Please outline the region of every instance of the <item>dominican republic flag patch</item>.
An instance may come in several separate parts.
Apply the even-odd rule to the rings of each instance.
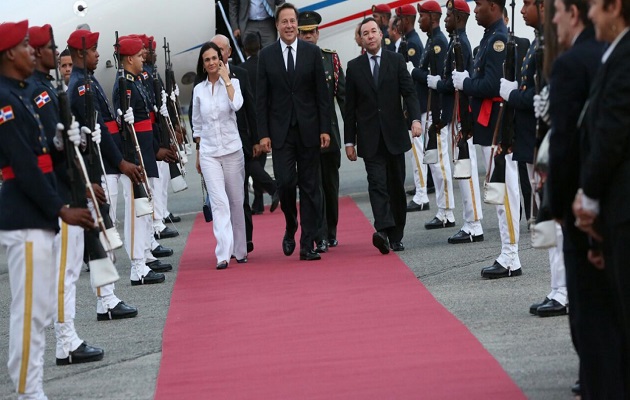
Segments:
[[[14,114],[11,106],[7,106],[0,109],[0,125],[10,120],[14,119]]]
[[[148,79],[149,77],[148,73],[145,71],[144,72],[143,70],[142,75],[144,79]]]
[[[38,108],[41,108],[51,100],[50,97],[46,91],[44,91],[35,98],[34,100]]]
[[[85,94],[86,90],[85,85],[82,85],[78,87],[78,90],[79,96],[83,96]]]

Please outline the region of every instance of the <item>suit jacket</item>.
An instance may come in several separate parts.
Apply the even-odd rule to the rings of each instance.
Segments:
[[[630,81],[627,77],[627,72],[630,68],[630,33],[625,35],[616,46],[605,63],[600,66],[589,95],[586,120],[583,125],[582,148],[586,158],[582,172],[582,188],[587,196],[600,201],[600,215],[604,226],[613,226],[630,221],[630,208],[627,203],[630,196],[630,111]]]
[[[244,151],[245,157],[249,159],[253,156],[253,145],[259,142],[256,131],[255,101],[249,81],[248,71],[243,68],[230,64],[230,76],[237,79],[239,81],[244,102],[242,107],[236,112],[237,124]]]
[[[244,68],[248,73],[250,86],[255,100],[256,99],[257,71],[258,59],[258,55],[256,55],[248,58],[245,62],[240,65],[240,67]]]
[[[249,7],[252,0],[229,0],[229,20],[233,31],[234,30],[239,29],[243,32],[246,28],[249,17]],[[285,3],[285,0],[262,0],[267,2],[272,10],[275,12],[276,7]]]
[[[577,125],[578,117],[588,97],[590,87],[601,61],[601,57],[604,51],[604,44],[595,40],[594,27],[588,27],[580,34],[571,48],[557,58],[553,65],[550,78],[550,105],[549,110],[551,121],[549,156],[549,171],[547,181],[551,210],[554,217],[564,219],[566,226],[573,226],[574,217],[571,208],[574,197],[579,185],[579,177],[581,166],[580,158],[579,133]]]
[[[291,122],[292,110],[295,114],[302,142],[305,147],[320,147],[320,133],[330,133],[331,128],[330,117],[330,107],[320,47],[298,39],[297,44],[297,57],[295,61],[295,72],[291,82],[288,76],[279,40],[263,49],[259,54],[257,85],[257,119],[258,135],[260,139],[269,137],[273,148],[279,148],[283,147]]]
[[[367,53],[349,61],[346,73],[346,99],[344,143],[357,145],[357,153],[359,157],[370,158],[378,152],[381,135],[389,153],[396,155],[404,153],[411,148],[411,144],[408,132],[409,127],[403,112],[401,97],[403,98],[411,120],[420,120],[421,116],[419,105],[412,79],[407,70],[403,56],[383,49],[381,54],[378,85],[374,81]]]

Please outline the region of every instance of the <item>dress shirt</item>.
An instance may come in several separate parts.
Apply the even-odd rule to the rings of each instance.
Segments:
[[[399,38],[395,43],[395,52],[398,52],[399,47],[401,42],[402,42],[402,38]]]
[[[289,44],[287,44],[281,40],[280,39],[281,48],[283,56],[285,67],[288,72],[288,66],[287,61],[288,55],[288,51],[287,49],[289,45],[292,47],[292,50],[294,62],[294,68],[297,62],[297,49],[298,39],[296,38],[293,43]]]
[[[370,64],[370,71],[373,72],[375,63],[375,60],[372,58],[375,56],[377,57],[379,65],[379,67],[380,69],[382,48],[381,47],[377,53],[373,55],[368,52],[367,54]]]
[[[193,138],[200,138],[200,153],[214,157],[230,154],[242,148],[242,144],[237,125],[235,112],[243,106],[243,100],[238,79],[231,79],[234,90],[233,100],[230,101],[225,84],[221,78],[214,85],[214,94],[213,90],[213,84],[206,79],[195,86],[193,93],[194,103],[192,116],[193,126]]]
[[[264,7],[262,2],[267,0],[250,0],[250,3],[248,12],[248,16],[249,20],[254,20],[258,21],[263,20],[270,18],[270,16]]]

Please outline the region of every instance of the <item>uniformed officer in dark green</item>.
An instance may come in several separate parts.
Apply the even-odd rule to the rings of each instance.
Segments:
[[[339,57],[335,50],[321,49],[325,75],[331,104],[331,142],[329,147],[321,151],[321,175],[323,202],[323,211],[317,238],[317,252],[326,252],[328,248],[337,246],[338,201],[339,183],[340,151],[341,141],[337,114],[334,105],[335,98],[340,110],[344,110],[345,100],[345,77]],[[319,37],[318,26],[321,22],[321,16],[313,11],[304,11],[299,14],[298,21],[299,38],[303,40],[316,45]]]

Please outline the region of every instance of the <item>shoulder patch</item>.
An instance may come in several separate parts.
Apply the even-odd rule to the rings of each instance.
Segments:
[[[322,48],[321,47],[321,51],[327,53],[336,53],[336,51],[335,50]]]
[[[413,57],[416,53],[415,49],[414,48],[410,48],[408,51],[408,55],[411,57]]]
[[[441,51],[441,47],[439,45],[435,45],[433,49],[434,50],[434,54],[439,54]]]
[[[41,108],[51,100],[50,96],[48,95],[47,91],[44,91],[34,98],[34,101],[38,108]]]
[[[133,82],[134,80],[135,82],[135,77],[131,74],[127,73],[126,75],[126,79]]]
[[[126,92],[128,98],[130,98],[132,94],[132,91],[129,89],[127,89]]]
[[[145,71],[144,72],[143,70],[142,75],[145,80],[149,78],[149,74]]]
[[[0,125],[1,125],[6,122],[14,119],[14,114],[11,105],[0,108]]]
[[[390,38],[385,38],[384,42],[385,42],[386,45],[390,45],[391,43],[391,42]]]
[[[493,47],[494,51],[498,52],[502,52],[505,48],[505,44],[503,41],[499,40],[498,40],[493,43]]]
[[[86,90],[85,85],[80,85],[82,86],[78,86],[78,88],[77,88],[79,96],[83,96],[85,94]]]

